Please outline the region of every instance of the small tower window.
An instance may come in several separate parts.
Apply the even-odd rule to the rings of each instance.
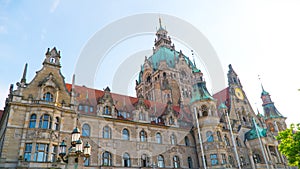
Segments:
[[[213,133],[211,131],[207,131],[209,132],[206,132],[207,142],[214,142],[214,140]]]
[[[201,107],[202,115],[204,116],[208,116],[208,109],[206,105],[202,105]]]
[[[55,63],[56,61],[56,59],[52,57],[50,59],[50,63]]]

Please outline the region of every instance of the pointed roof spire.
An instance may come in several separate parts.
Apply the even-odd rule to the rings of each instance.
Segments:
[[[261,84],[262,91],[261,95],[263,96],[264,95],[269,95],[269,93],[265,91],[261,80],[260,75],[258,75],[258,78]]]
[[[28,64],[26,62],[24,69],[22,79],[21,78],[21,83],[26,83],[26,79],[27,69]]]

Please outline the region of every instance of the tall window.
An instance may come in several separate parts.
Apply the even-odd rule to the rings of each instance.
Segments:
[[[52,120],[50,115],[46,114],[45,114],[41,116],[39,123],[39,128],[46,129],[51,129]]]
[[[48,157],[49,147],[49,145],[48,144],[36,143],[36,148],[34,156],[34,161],[41,162],[46,162]]]
[[[26,143],[25,145],[24,160],[27,161],[31,161],[31,155],[32,147],[32,143]]]
[[[230,155],[229,154],[228,159],[229,163],[233,166],[234,166],[234,162],[232,156]]]
[[[57,147],[59,147],[57,145],[53,145],[51,151],[51,162],[55,162],[56,160],[57,149],[58,151]]]
[[[111,128],[109,126],[105,126],[103,129],[103,138],[109,138],[110,140],[111,136]]]
[[[111,115],[111,107],[107,106],[105,106],[104,111],[104,115]]]
[[[127,129],[123,129],[122,134],[122,139],[125,140],[129,140],[130,139],[129,132]]]
[[[159,155],[158,158],[158,167],[160,168],[164,168],[165,166],[164,161],[164,157],[161,155]]]
[[[188,166],[189,168],[193,168],[193,164],[191,156],[190,158],[189,156],[187,160],[188,162]]]
[[[206,132],[207,143],[208,142],[214,142],[213,133],[210,131]]]
[[[239,138],[236,138],[236,143],[238,147],[241,147],[241,142],[240,144]]]
[[[89,166],[90,164],[90,158],[86,157],[84,157],[84,166]]]
[[[211,164],[212,166],[217,165],[218,165],[218,161],[217,154],[211,154],[210,156]]]
[[[171,141],[171,144],[174,145],[176,144],[176,138],[174,134],[173,133],[170,137]]]
[[[37,119],[36,114],[32,114],[30,118],[29,127],[30,128],[35,128],[36,124],[36,117]]]
[[[230,146],[230,143],[228,138],[225,134],[224,139],[226,146]]]
[[[179,157],[178,156],[174,156],[173,158],[173,162],[174,168],[180,168],[180,164]]]
[[[156,141],[158,144],[162,144],[162,137],[160,133],[156,133]]]
[[[190,146],[190,142],[188,136],[185,136],[184,141],[185,139],[185,144],[186,146]]]
[[[253,159],[255,163],[261,163],[260,155],[257,153],[253,155]]]
[[[227,164],[226,155],[227,154],[221,154],[222,158],[222,164]]]
[[[59,117],[56,117],[55,120],[55,130],[59,130],[59,126],[60,120],[59,122]]]
[[[45,93],[43,96],[43,100],[47,101],[48,102],[53,102],[53,95],[49,92]]]
[[[218,141],[222,141],[222,137],[220,131],[217,131],[217,133]]]
[[[103,154],[102,161],[103,159],[103,166],[111,166],[112,164],[112,157],[110,152],[105,151]]]
[[[141,157],[141,166],[143,167],[147,167],[147,164],[148,158],[146,154],[143,154]]]
[[[208,116],[208,109],[206,105],[202,105],[201,107],[201,111],[203,116]]]
[[[123,166],[126,167],[130,167],[131,165],[130,157],[128,153],[125,153],[123,156]]]
[[[84,124],[82,127],[82,136],[84,136],[89,137],[90,135],[90,126],[88,124]]]
[[[147,140],[147,134],[143,129],[140,133],[140,141],[142,142],[146,142]]]
[[[243,157],[241,156],[240,158],[241,166],[244,166],[245,165],[245,161]]]

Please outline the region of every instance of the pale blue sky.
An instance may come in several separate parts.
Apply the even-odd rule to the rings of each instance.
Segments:
[[[166,14],[178,17],[190,23],[200,30],[208,39],[216,51],[222,64],[225,74],[229,71],[227,65],[231,63],[238,74],[253,108],[256,109],[255,102],[262,113],[260,96],[261,90],[257,76],[260,74],[265,88],[271,95],[279,111],[288,118],[288,123],[299,123],[298,106],[300,99],[300,93],[296,90],[300,88],[299,67],[299,54],[300,24],[299,20],[300,12],[300,2],[296,0],[274,1],[225,1],[221,0],[205,1],[152,1],[125,1],[121,0],[113,1],[93,1],[51,0],[40,1],[36,0],[17,1],[9,0],[0,0],[0,57],[1,61],[0,74],[0,94],[1,110],[10,85],[20,81],[25,62],[29,64],[28,68],[27,81],[31,80],[35,74],[41,67],[46,49],[56,46],[61,52],[62,73],[66,77],[66,82],[70,83],[77,59],[82,49],[90,38],[103,27],[121,18],[135,14],[150,13]],[[143,50],[147,46],[151,50],[153,41],[143,45],[132,40],[129,45],[140,45]],[[101,80],[94,80],[98,82],[95,87],[101,89],[111,82],[100,83]],[[111,54],[127,55],[121,52],[115,51]],[[158,23],[153,23],[154,32]]]

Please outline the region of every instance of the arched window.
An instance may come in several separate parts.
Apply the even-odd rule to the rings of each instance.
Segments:
[[[122,134],[122,139],[125,140],[129,140],[130,139],[129,132],[127,129],[123,129]]]
[[[50,115],[46,114],[45,114],[41,116],[39,123],[39,128],[46,129],[51,129],[52,120]]]
[[[82,127],[82,136],[84,136],[89,137],[90,135],[90,126],[88,124],[84,124]]]
[[[226,146],[230,146],[230,143],[228,138],[225,134],[224,139]]]
[[[218,141],[222,141],[222,137],[220,131],[217,131],[217,133]]]
[[[186,146],[190,146],[190,142],[188,136],[185,136],[184,140],[185,138],[185,144]]]
[[[36,124],[36,117],[37,119],[36,114],[32,114],[30,117],[29,128],[35,128]]]
[[[173,158],[173,162],[174,168],[180,168],[180,161],[178,156],[174,156]]]
[[[43,96],[43,100],[49,102],[53,102],[53,95],[49,92],[45,93]]]
[[[206,105],[202,105],[201,107],[201,111],[203,116],[208,116],[208,109]]]
[[[193,165],[192,158],[190,157],[187,158],[188,164],[188,168],[193,168]]]
[[[111,107],[107,106],[105,106],[104,111],[104,115],[111,115]]]
[[[158,144],[162,144],[162,137],[160,133],[156,133],[156,141]]]
[[[171,143],[173,145],[177,144],[176,143],[176,138],[174,134],[173,133],[170,137]]]
[[[143,129],[140,133],[140,141],[142,142],[146,142],[147,140],[147,134]]]
[[[158,158],[157,162],[158,160],[158,167],[160,168],[164,168],[165,166],[164,161],[164,157],[161,155],[159,155]]]
[[[110,139],[111,137],[111,128],[109,126],[105,126],[103,129],[103,138],[107,138]]]
[[[206,134],[207,142],[214,142],[214,140],[213,133],[211,131],[207,131]]]
[[[56,117],[55,120],[55,130],[59,130],[59,123],[60,125],[59,117]]]
[[[103,166],[112,166],[112,156],[110,152],[105,151],[102,156],[102,160]]]
[[[236,138],[236,143],[238,147],[241,147],[241,142],[240,144],[239,138]]]
[[[125,153],[123,156],[123,166],[126,167],[130,167],[131,165],[130,157],[128,153]]]

